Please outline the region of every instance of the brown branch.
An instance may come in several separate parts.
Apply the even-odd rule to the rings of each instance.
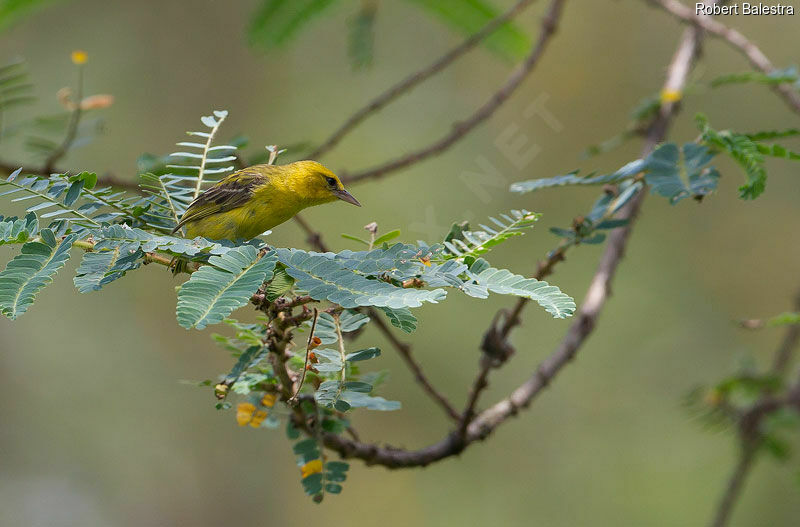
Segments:
[[[793,324],[787,328],[781,343],[774,357],[772,369],[779,376],[784,376],[789,365],[793,353],[800,343],[800,324]],[[798,291],[794,300],[794,309],[800,312],[800,291]]]
[[[317,159],[333,148],[349,133],[369,116],[383,108],[390,103],[422,82],[443,70],[452,63],[472,49],[501,26],[509,21],[536,0],[519,0],[505,12],[488,22],[485,26],[439,58],[432,63],[402,80],[373,99],[369,103],[358,110],[308,156],[312,159]]]
[[[775,68],[769,59],[757,46],[738,31],[728,27],[716,20],[706,16],[697,16],[692,8],[686,6],[675,0],[648,0],[649,2],[662,8],[685,22],[699,27],[714,36],[722,39],[742,53],[748,60],[754,68],[766,74],[774,72]],[[782,83],[772,87],[784,100],[794,112],[800,113],[800,95],[790,83]]]
[[[734,470],[729,479],[722,497],[716,510],[715,515],[710,525],[713,527],[723,527],[727,525],[734,506],[737,501],[743,487],[744,482],[749,474],[756,456],[758,445],[754,444],[742,445],[742,450]]]
[[[449,417],[455,421],[459,420],[460,416],[448,399],[435,388],[425,375],[420,364],[414,358],[409,344],[398,339],[392,330],[385,322],[375,308],[369,308],[367,312],[379,330],[387,339],[397,352],[406,365],[413,374],[415,379],[423,389],[445,412]]]
[[[380,464],[390,468],[421,466],[458,454],[471,443],[485,438],[509,417],[526,407],[575,355],[595,327],[596,321],[610,293],[610,284],[625,251],[635,219],[645,195],[643,189],[621,209],[618,217],[630,219],[627,225],[612,232],[583,304],[560,346],[539,366],[534,374],[508,397],[478,415],[469,425],[464,433],[452,432],[435,444],[416,450],[407,450],[353,441],[331,434],[325,434],[323,438],[327,447],[339,452],[343,457],[357,457],[369,464]],[[669,67],[665,86],[683,88],[700,45],[701,31],[693,28],[686,31]],[[662,140],[670,122],[678,107],[673,103],[665,103],[648,132],[648,139],[643,150],[645,156]]]
[[[742,491],[746,480],[754,466],[762,441],[761,424],[768,415],[785,406],[793,406],[800,410],[800,379],[787,391],[786,397],[781,399],[768,392],[763,395],[747,410],[738,416],[738,434],[740,441],[739,456],[734,469],[729,477],[722,495],[716,508],[710,527],[724,527],[728,524],[735,505]],[[784,337],[775,354],[770,372],[777,376],[783,377],[794,353],[800,343],[800,325],[791,325],[786,330]],[[800,310],[800,292],[797,293],[794,304]]]
[[[538,40],[525,60],[511,74],[504,85],[490,97],[491,98],[465,120],[454,124],[450,132],[432,144],[385,163],[351,175],[343,174],[342,181],[354,182],[383,177],[390,173],[417,163],[426,159],[440,154],[464,137],[473,129],[491,116],[515,91],[537,64],[551,38],[555,32],[565,0],[553,0],[542,21],[540,34]]]

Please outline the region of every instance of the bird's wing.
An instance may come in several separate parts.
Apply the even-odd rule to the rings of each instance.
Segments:
[[[228,176],[198,196],[189,206],[172,232],[176,232],[187,223],[199,220],[221,212],[225,212],[244,205],[253,195],[255,188],[269,181],[269,177],[259,171],[248,169],[243,169]]]

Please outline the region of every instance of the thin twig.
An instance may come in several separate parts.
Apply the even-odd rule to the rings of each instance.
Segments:
[[[370,115],[380,110],[397,98],[432,76],[440,72],[463,55],[472,49],[501,26],[515,17],[536,0],[520,0],[505,12],[488,22],[485,26],[429,65],[402,80],[370,101],[367,105],[363,106],[350,117],[318,147],[308,157],[312,159],[317,159],[337,145],[343,138]]]
[[[383,177],[390,173],[417,163],[426,159],[442,153],[468,134],[473,129],[491,116],[512,95],[522,82],[533,70],[546,48],[557,27],[558,22],[565,0],[553,0],[542,21],[539,38],[527,57],[512,73],[502,87],[498,90],[480,107],[464,121],[454,123],[450,132],[438,140],[427,146],[380,165],[349,175],[343,174],[341,180],[348,182],[354,182]]]
[[[744,412],[739,415],[737,432],[740,440],[740,450],[736,466],[729,477],[710,524],[711,527],[724,527],[728,524],[733,510],[743,489],[746,480],[754,466],[763,437],[760,430],[763,419],[780,408],[791,405],[800,408],[800,379],[787,392],[787,396],[783,399],[775,397],[772,393],[766,392]],[[791,325],[786,330],[784,337],[775,353],[770,373],[779,377],[783,377],[794,353],[800,343],[800,325]],[[794,306],[800,309],[800,291],[795,298]]]
[[[481,357],[479,372],[471,387],[465,408],[461,415],[458,430],[458,435],[462,440],[466,440],[467,429],[475,415],[475,409],[481,393],[488,385],[488,378],[492,365],[492,360],[485,352]]]
[[[406,365],[412,373],[417,382],[423,389],[445,412],[450,418],[457,422],[461,419],[458,412],[445,396],[438,391],[428,379],[424,373],[421,366],[415,359],[411,351],[411,346],[397,338],[393,331],[388,326],[377,311],[370,307],[368,314],[379,330],[387,339],[397,352]]]
[[[738,31],[728,27],[716,20],[706,16],[698,16],[693,9],[682,4],[676,0],[648,0],[649,2],[662,8],[683,21],[701,28],[713,36],[721,38],[742,53],[748,60],[754,68],[766,74],[774,72],[775,68],[767,56],[751,41]],[[800,95],[790,83],[781,83],[772,87],[796,113],[800,113]]]
[[[787,328],[781,343],[775,355],[772,368],[776,375],[783,377],[791,361],[792,355],[794,351],[800,343],[800,324],[793,324]],[[798,291],[794,300],[794,309],[800,312],[800,291]]]
[[[74,142],[82,113],[83,83],[84,65],[78,65],[78,80],[76,94],[76,105],[72,112],[68,123],[66,136],[60,145],[53,151],[49,155],[44,162],[43,171],[48,175],[52,173],[54,165],[66,154]]]
[[[727,525],[734,506],[740,496],[743,485],[753,466],[758,448],[757,444],[742,445],[741,454],[734,470],[729,479],[722,497],[716,510],[715,515],[710,525],[713,527],[724,527]]]
[[[295,392],[289,400],[290,404],[296,400],[297,396],[302,388],[308,368],[309,357],[315,329],[316,327],[318,316],[318,312],[317,308],[313,308],[313,316],[311,328],[307,343],[304,365],[300,381]]]

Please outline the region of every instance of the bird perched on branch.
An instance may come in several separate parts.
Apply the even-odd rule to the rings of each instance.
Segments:
[[[305,208],[339,200],[360,206],[359,202],[346,190],[337,176],[321,164],[313,161],[299,161],[285,165],[274,165],[264,164],[251,166],[230,174],[199,195],[190,205],[181,218],[173,233],[185,227],[187,237],[192,238],[200,236],[215,240],[226,239],[250,239],[288,220]]]

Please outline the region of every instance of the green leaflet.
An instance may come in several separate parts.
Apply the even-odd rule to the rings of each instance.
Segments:
[[[233,368],[224,378],[223,383],[229,386],[233,385],[248,369],[256,365],[266,358],[270,350],[266,346],[253,345],[246,349],[239,357]]]
[[[267,286],[265,291],[267,300],[272,302],[281,296],[290,291],[294,284],[294,279],[286,272],[286,268],[282,265],[278,264],[275,269],[272,279]]]
[[[687,143],[680,149],[673,142],[662,145],[649,155],[645,161],[647,171],[645,177],[646,182],[651,186],[653,192],[668,198],[672,204],[690,196],[703,196],[711,193],[716,189],[719,175],[715,168],[708,165],[715,155],[705,146],[694,143]]]
[[[33,93],[33,86],[29,81],[29,75],[24,61],[15,61],[0,67],[0,114],[13,107],[31,103],[36,99]],[[0,29],[3,25],[3,10],[2,3],[0,3]],[[0,127],[0,135],[4,136],[9,135],[5,127]],[[4,4],[9,4],[8,0]]]
[[[215,182],[234,170],[235,166],[237,146],[228,144],[214,145],[215,138],[228,114],[226,110],[214,110],[212,114],[201,117],[201,122],[207,127],[207,131],[186,132],[193,140],[176,143],[180,150],[160,158],[150,155],[143,155],[139,160],[142,170],[140,187],[150,196],[148,200],[149,210],[142,215],[142,219],[152,225],[170,232],[193,200],[207,185]]]
[[[643,160],[639,159],[631,162],[622,167],[615,172],[609,174],[597,175],[591,174],[584,177],[578,176],[578,172],[574,171],[567,174],[550,178],[538,179],[515,183],[510,186],[510,191],[516,193],[523,193],[532,192],[541,189],[569,185],[598,185],[618,182],[622,180],[630,178],[641,172],[645,168]]]
[[[491,248],[500,244],[512,237],[524,234],[524,229],[531,228],[538,219],[540,215],[524,210],[511,210],[510,215],[499,214],[503,221],[493,217],[488,218],[496,226],[493,228],[480,223],[481,230],[469,231],[467,223],[454,224],[443,242],[446,249],[437,260],[442,259],[446,260],[454,258],[475,258],[488,252]]]
[[[75,239],[75,235],[69,235],[59,242],[48,228],[41,231],[41,241],[28,242],[22,246],[21,253],[9,262],[5,270],[0,273],[0,312],[12,320],[23,314],[33,302],[36,294],[50,282],[57,271],[62,267],[69,257],[69,250]]]
[[[20,177],[21,169],[17,169],[5,180],[0,180],[0,187],[6,186],[11,188],[0,193],[0,196],[17,195],[12,201],[28,201],[32,199],[38,202],[25,210],[31,212],[47,209],[56,209],[40,214],[41,218],[52,218],[62,220],[67,220],[83,227],[98,227],[102,221],[109,221],[115,215],[107,214],[94,215],[104,205],[93,201],[79,206],[73,206],[87,184],[91,182],[91,175],[86,173],[76,176],[55,175],[48,178],[41,178],[33,176]]]
[[[796,67],[789,67],[784,69],[774,70],[768,73],[756,72],[755,71],[729,74],[718,77],[711,81],[711,86],[716,87],[728,84],[735,84],[752,82],[770,85],[775,85],[783,83],[797,83],[800,79]]]
[[[225,240],[217,242],[203,238],[187,239],[164,234],[156,234],[137,228],[131,228],[125,225],[113,225],[90,231],[96,241],[95,250],[110,249],[122,243],[138,243],[144,253],[159,250],[192,257],[203,254],[222,255],[236,247],[233,243]],[[259,243],[257,240],[249,243]]]
[[[253,17],[249,29],[249,38],[252,44],[256,44],[268,47],[280,46],[290,40],[306,24],[336,2],[336,0],[262,0],[261,6]]]
[[[34,213],[29,213],[23,218],[12,217],[3,219],[0,215],[0,245],[25,243],[30,239],[36,236],[39,226],[38,219]]]
[[[323,312],[319,314],[314,335],[321,339],[322,344],[328,345],[338,342],[338,339],[335,328],[335,323],[332,316],[327,313]],[[345,310],[340,315],[340,328],[343,333],[349,333],[357,330],[370,321],[369,317],[363,314],[353,311],[353,312]],[[311,320],[305,324],[310,330]]]
[[[355,70],[368,68],[372,63],[374,51],[374,30],[377,7],[377,3],[369,2],[363,2],[361,7],[355,15],[349,18],[348,23],[349,28],[348,35],[348,54],[350,58],[352,69]]]
[[[277,249],[280,262],[287,266],[287,271],[297,282],[297,288],[306,291],[308,295],[317,300],[326,300],[340,305],[345,308],[355,308],[361,306],[368,306],[397,308],[421,306],[423,302],[437,303],[445,297],[446,292],[440,289],[428,290],[399,288],[382,281],[369,279],[343,267],[336,261],[323,255],[310,253],[296,249]]]
[[[383,307],[382,310],[389,319],[392,325],[407,333],[413,333],[417,327],[417,318],[407,309],[394,309]]]
[[[92,228],[97,228],[106,223],[126,221],[133,224],[148,223],[140,217],[147,206],[141,196],[129,196],[125,193],[109,187],[95,188],[97,177],[95,173],[85,172],[76,175],[54,174],[48,177],[20,176],[21,169],[17,169],[5,180],[0,180],[0,187],[9,187],[9,190],[0,191],[0,196],[16,196],[11,201],[33,203],[25,210],[35,212],[43,219],[51,219],[62,223],[64,228],[68,227],[76,234]]]
[[[253,246],[242,246],[230,250],[222,256],[212,256],[209,260],[209,265],[202,267],[191,275],[190,279],[182,285],[178,293],[177,316],[178,322],[182,327],[202,329],[211,324],[219,323],[234,310],[246,304],[250,298],[266,280],[271,279],[277,259],[272,251],[258,259],[258,252]]]
[[[52,2],[52,0],[7,0],[0,3],[0,29],[4,29],[25,16],[30,14]]]
[[[696,115],[696,122],[701,131],[703,142],[711,147],[728,153],[744,170],[747,176],[747,181],[739,189],[741,199],[756,199],[765,189],[767,174],[764,165],[764,155],[760,148],[764,146],[753,140],[749,135],[732,132],[727,130],[719,131],[712,129],[704,115]]]
[[[406,0],[426,10],[463,34],[471,34],[477,32],[485,25],[500,14],[496,7],[490,2],[483,0]],[[484,40],[487,48],[505,58],[513,60],[522,57],[530,48],[530,39],[516,24],[507,23],[502,25]]]
[[[140,260],[144,255],[137,242],[126,242],[107,250],[88,252],[85,255],[73,281],[76,287],[82,293],[99,290],[105,285],[125,275],[127,271],[138,268],[141,264]]]
[[[785,312],[768,320],[767,325],[772,327],[788,325],[796,324],[800,324],[800,312]]]
[[[489,291],[499,294],[513,295],[527,298],[536,302],[556,318],[565,318],[571,316],[577,307],[573,299],[564,293],[556,286],[551,286],[546,282],[514,274],[507,270],[489,267],[472,274],[472,282],[465,283],[463,289],[468,295],[486,299]]]

